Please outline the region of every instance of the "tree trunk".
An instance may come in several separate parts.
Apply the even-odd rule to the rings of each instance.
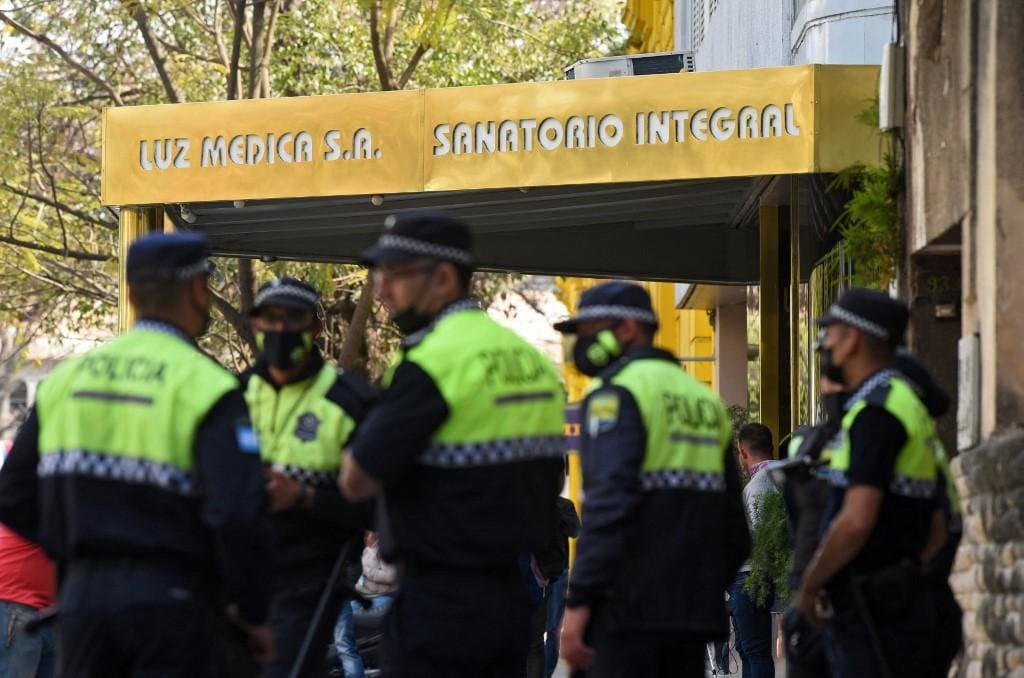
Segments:
[[[373,289],[372,280],[368,277],[362,290],[346,334],[339,359],[339,366],[347,372],[353,369],[364,345],[368,321],[373,303]]]

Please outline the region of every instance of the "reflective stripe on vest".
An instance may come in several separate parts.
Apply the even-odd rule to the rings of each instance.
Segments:
[[[250,377],[245,393],[254,429],[260,441],[262,458],[277,470],[304,484],[324,486],[332,486],[337,482],[342,450],[356,427],[356,422],[344,409],[326,397],[339,376],[335,367],[325,363],[316,375],[300,382],[288,384],[276,389],[256,373]]]
[[[724,456],[731,434],[731,424],[725,406],[715,394],[676,364],[663,359],[644,359],[630,360],[608,383],[628,389],[636,402],[645,426],[647,445],[640,475],[643,490],[684,489],[703,491],[725,491]],[[603,385],[603,380],[595,380],[595,390]]]
[[[907,440],[896,459],[889,491],[900,496],[923,499],[934,497],[937,487],[937,462],[935,445],[938,439],[932,418],[909,385],[896,372],[885,370],[875,375],[851,397],[847,404],[848,409],[842,421],[842,430],[832,451],[828,476],[831,483],[837,487],[848,487],[846,474],[850,464],[850,449],[849,432],[857,416],[868,404],[868,398],[879,389],[888,388],[884,403],[879,403],[902,423],[907,435]]]
[[[418,460],[421,464],[443,468],[460,468],[486,466],[538,459],[562,457],[565,453],[563,424],[564,410],[563,388],[555,368],[548,359],[512,331],[498,324],[476,305],[463,304],[445,312],[415,344],[406,348],[402,359],[415,363],[430,376],[448,406],[449,416],[434,434],[430,444]]]
[[[235,377],[195,349],[193,345],[172,333],[141,324],[136,329],[80,357],[60,364],[40,386],[36,406],[40,426],[38,474],[42,477],[76,475],[153,486],[179,495],[191,495],[196,489],[193,475],[195,435],[207,412],[226,394],[238,386]]]

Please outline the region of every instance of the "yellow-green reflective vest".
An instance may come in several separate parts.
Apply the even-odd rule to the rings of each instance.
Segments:
[[[553,364],[537,350],[512,331],[496,323],[472,300],[449,307],[422,338],[406,348],[401,359],[415,363],[431,378],[447,404],[449,416],[434,434],[430,445],[417,461],[424,465],[447,468],[472,467],[556,457],[566,454],[563,431],[564,397],[562,385]]]
[[[356,421],[341,407],[326,397],[338,378],[337,368],[325,363],[315,376],[299,382],[284,385],[278,390],[256,373],[250,377],[244,394],[254,429],[260,442],[262,459],[278,470],[303,483],[332,486],[337,482],[342,450],[356,427]]]
[[[644,490],[671,489],[688,489],[719,492],[725,490],[725,449],[731,438],[731,424],[726,407],[712,391],[682,369],[678,364],[662,359],[636,359],[629,362],[606,382],[627,389],[636,402],[646,429],[646,449],[641,471],[641,485]],[[591,388],[595,390],[604,386],[605,380],[597,379]]]
[[[40,386],[36,402],[39,425],[39,476],[80,475],[152,486],[181,495],[194,493],[194,446],[197,430],[210,409],[226,394],[237,387],[236,378],[181,337],[160,329],[147,329],[143,322],[130,332],[78,358],[60,364]]]
[[[838,442],[831,455],[829,478],[834,486],[843,487],[847,485],[846,473],[850,465],[850,449],[849,432],[857,416],[870,402],[881,406],[900,421],[907,433],[907,441],[896,457],[893,479],[889,488],[893,494],[914,498],[930,498],[935,497],[938,467],[936,445],[940,446],[932,418],[910,386],[895,371],[885,370],[870,378],[847,403]]]

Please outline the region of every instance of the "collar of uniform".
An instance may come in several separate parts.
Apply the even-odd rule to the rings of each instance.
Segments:
[[[890,379],[898,375],[895,370],[888,368],[883,368],[865,380],[862,384],[845,402],[843,406],[843,411],[847,411],[853,407],[853,405],[867,397],[873,391],[877,388],[889,382]]]
[[[185,332],[173,324],[160,320],[143,318],[136,321],[133,326],[132,330],[138,330],[158,332],[173,336],[191,345],[195,344],[194,340]]]
[[[284,384],[278,385],[273,379],[269,371],[269,366],[262,357],[258,358],[252,370],[257,375],[276,390],[279,390],[285,386],[305,381],[318,375],[325,362],[322,354],[318,346],[314,345],[308,361],[298,373]]]
[[[646,359],[663,360],[678,364],[676,357],[671,352],[652,346],[641,346],[627,349],[625,353],[621,356],[598,375],[602,380],[606,380],[610,379],[620,372],[626,365],[633,361]]]
[[[440,311],[427,326],[422,329],[407,336],[402,342],[402,347],[406,349],[413,347],[419,343],[445,318],[459,312],[474,310],[483,310],[483,304],[479,299],[472,297],[465,297],[451,303]]]

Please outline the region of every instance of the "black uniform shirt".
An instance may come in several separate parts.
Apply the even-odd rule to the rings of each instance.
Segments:
[[[642,490],[640,477],[647,446],[647,434],[640,408],[630,391],[618,385],[607,385],[591,393],[584,404],[583,422],[590,421],[590,405],[598,394],[615,394],[619,407],[614,421],[598,430],[584,431],[580,451],[584,482],[582,529],[570,581],[568,604],[603,607],[616,619],[613,623],[622,628],[674,629],[713,634],[724,633],[728,628],[723,600],[725,589],[749,553],[750,543],[735,454],[723,448],[725,492],[708,492],[686,489]],[[653,347],[628,350],[624,358],[600,375],[607,381],[620,368],[632,360],[676,360],[670,353]]]
[[[850,464],[846,476],[848,486],[865,485],[876,488],[884,493],[876,524],[866,544],[848,566],[858,573],[866,573],[907,558],[916,558],[928,538],[932,513],[937,505],[937,498],[913,498],[895,494],[890,491],[897,456],[908,440],[906,429],[896,417],[878,404],[868,404],[857,415],[849,430]],[[829,506],[826,512],[826,526],[835,518],[842,506],[846,491],[844,487],[833,487],[829,499]],[[833,581],[843,581],[840,574]]]
[[[270,576],[269,557],[270,535],[265,513],[266,499],[261,464],[256,450],[248,449],[238,431],[248,426],[248,413],[242,393],[237,389],[224,395],[207,414],[197,432],[195,444],[195,469],[199,490],[194,498],[168,493],[152,486],[83,475],[52,476],[41,480],[37,477],[39,421],[34,407],[28,416],[0,473],[0,522],[44,547],[51,556],[65,564],[82,559],[130,557],[192,572],[205,570],[225,590],[227,599],[238,603],[242,617],[253,623],[265,620],[269,597]],[[168,333],[180,334],[174,327]]]
[[[402,361],[397,367],[379,405],[368,416],[355,437],[351,450],[360,467],[384,485],[384,493],[378,501],[378,525],[381,555],[388,560],[439,566],[486,568],[513,565],[520,554],[539,552],[557,525],[556,497],[561,489],[562,459],[542,460],[453,469],[420,465],[418,459],[449,415],[448,405],[429,374],[412,361]]]
[[[349,539],[362,536],[363,531],[372,527],[373,502],[350,503],[341,494],[336,485],[313,487],[314,497],[310,509],[296,508],[273,514],[271,520],[274,542],[275,588],[283,588],[320,580],[327,575],[342,545]],[[372,388],[361,379],[351,374],[340,374],[326,394],[326,399],[344,410],[359,426],[376,400],[376,395]],[[325,363],[320,351],[316,349],[308,362],[290,383],[316,379]],[[278,390],[265,361],[259,360],[252,368],[241,375],[243,390],[254,375]],[[338,441],[338,454],[340,459],[342,447],[347,441]]]

